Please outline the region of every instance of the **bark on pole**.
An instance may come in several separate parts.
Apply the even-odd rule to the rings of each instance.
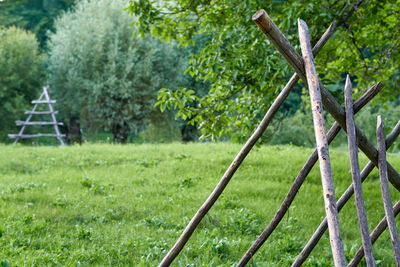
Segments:
[[[383,120],[382,122],[381,116],[378,116],[377,123],[377,132],[378,154],[378,161],[380,178],[383,202],[387,220],[393,248],[396,264],[397,267],[400,267],[400,243],[393,211],[390,192],[389,188],[388,179],[386,159],[386,155],[385,138]]]
[[[335,266],[346,266],[346,262],[344,254],[343,244],[340,231],[338,215],[336,203],[334,187],[331,170],[327,137],[326,137],[323,113],[323,109],[320,89],[312,53],[308,28],[305,22],[299,19],[298,22],[300,43],[304,61],[304,66],[306,73],[307,82],[310,94],[316,140],[318,150],[318,154],[324,197],[325,209],[327,216],[330,239],[331,247]]]
[[[180,252],[202,219],[213,205],[221,194],[232,177],[252,148],[262,135],[268,126],[274,116],[293,88],[297,83],[299,79],[298,75],[294,74],[270,107],[263,119],[255,131],[245,144],[225,173],[212,193],[196,213],[173,247],[163,259],[159,266],[169,266]],[[336,28],[336,22],[333,22],[327,29],[313,49],[314,56],[316,56],[334,32]]]
[[[349,153],[354,192],[355,192],[355,199],[358,218],[362,240],[366,258],[366,262],[368,267],[374,267],[376,266],[372,248],[372,245],[370,237],[364,200],[362,189],[362,184],[360,174],[359,162],[358,157],[358,150],[355,129],[354,115],[353,111],[352,88],[351,80],[349,75],[347,75],[345,85],[345,97],[346,119],[347,132]]]
[[[384,231],[387,227],[387,223],[386,216],[385,216],[376,227],[373,231],[370,236],[372,243],[374,243]],[[349,262],[348,267],[353,267],[358,266],[364,255],[364,251],[362,246],[361,246],[356,253],[352,260]],[[400,201],[397,201],[393,208],[395,218],[399,213],[400,211]]]
[[[272,21],[264,10],[260,10],[253,16],[253,20],[271,42],[281,53],[288,62],[303,81],[306,83],[307,81],[304,69],[304,63],[302,59],[283,34]],[[318,81],[321,92],[322,100],[325,107],[335,120],[339,123],[342,128],[346,131],[345,112],[341,106],[331,94],[327,90],[322,83]],[[361,132],[356,125],[356,132],[358,140],[358,145],[368,158],[377,166],[378,162],[378,151],[362,132]],[[400,174],[387,162],[389,179],[395,188],[400,191]]]
[[[298,256],[293,263],[291,267],[298,267],[302,265],[306,260],[327,229],[327,222],[326,217],[321,223],[312,236],[306,245]],[[338,212],[341,210],[354,193],[354,189],[352,183],[343,194],[337,202]],[[400,133],[400,120],[398,122],[386,139],[386,148],[388,149],[394,142]],[[370,161],[364,168],[361,173],[361,177],[362,183],[372,171],[376,165]],[[353,111],[356,111],[355,107]],[[372,243],[374,242],[372,239]]]
[[[238,266],[245,266],[248,262],[255,254],[258,250],[265,242],[276,228],[286,213],[294,199],[298,191],[318,159],[318,153],[316,148],[301,169],[278,210],[273,218],[265,229],[256,240],[243,256],[237,265]],[[354,113],[356,113],[362,109],[371,99],[378,94],[383,87],[383,84],[379,82],[366,91],[354,104]],[[327,134],[328,144],[330,144],[337,135],[341,128],[339,124],[336,121]],[[372,169],[374,166],[372,163]]]

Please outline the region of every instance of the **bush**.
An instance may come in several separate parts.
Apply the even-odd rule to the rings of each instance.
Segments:
[[[313,147],[315,144],[315,139],[311,109],[308,114],[299,108],[294,115],[285,118],[281,120],[278,126],[274,127],[278,129],[273,131],[272,129],[273,133],[269,132],[269,135],[272,135],[268,143],[273,144],[292,144],[298,146]]]
[[[139,136],[142,141],[148,143],[159,143],[178,142],[182,140],[182,135],[179,129],[178,121],[174,120],[173,116],[170,112],[160,113],[155,111],[151,114],[150,119],[150,123],[147,125],[145,130],[139,133]]]
[[[15,125],[15,119],[22,119],[24,110],[29,104],[31,100],[37,98],[46,77],[44,62],[45,58],[39,51],[38,44],[35,35],[31,33],[15,27],[5,28],[0,28],[0,104],[0,133],[1,131],[0,140],[9,140],[6,134],[18,130]]]
[[[267,130],[267,134],[271,138],[266,138],[268,143],[273,144],[292,144],[298,146],[315,147],[315,137],[311,110],[304,111],[299,108],[293,116],[289,116],[281,120],[278,125],[272,125],[271,129]],[[392,101],[385,106],[381,104],[375,105],[368,105],[355,115],[355,122],[358,127],[375,146],[376,144],[376,132],[377,116],[381,115],[384,122],[386,135],[388,135],[399,120],[400,110],[400,106],[396,101]],[[339,146],[347,149],[347,135],[341,130],[338,135],[331,144],[331,146]],[[325,127],[327,132],[335,121],[325,110]],[[395,142],[390,151],[394,152],[399,151],[400,147],[399,141]]]

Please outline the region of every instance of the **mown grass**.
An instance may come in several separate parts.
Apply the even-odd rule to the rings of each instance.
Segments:
[[[6,266],[56,265],[77,266],[97,265],[118,266],[156,266],[176,240],[190,219],[218,182],[241,146],[224,143],[216,144],[110,145],[104,144],[49,148],[49,147],[0,146],[0,262]],[[205,218],[175,262],[173,266],[232,266],[249,247],[273,216],[296,175],[312,150],[289,146],[262,146],[252,151],[228,186],[220,199]],[[250,266],[287,266],[292,262],[324,216],[324,208],[318,166],[316,166],[300,191],[282,224],[255,256]],[[352,257],[361,242],[353,197],[339,215],[348,260]],[[384,215],[378,174],[376,169],[363,185],[370,228],[374,227]],[[331,150],[332,166],[337,196],[343,192],[351,182],[348,157],[345,151]],[[328,266],[332,264],[328,235],[324,236],[305,266]],[[374,245],[375,256],[381,266],[390,266],[394,263],[388,231]],[[394,167],[400,170],[400,155],[388,155],[389,160]],[[393,202],[400,199],[400,193],[392,191]],[[367,161],[365,157],[360,157],[362,167]]]

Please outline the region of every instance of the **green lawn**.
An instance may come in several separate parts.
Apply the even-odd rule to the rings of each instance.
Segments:
[[[91,265],[122,266],[156,266],[176,240],[188,222],[213,189],[242,145],[219,144],[112,145],[106,144],[63,147],[32,147],[0,145],[0,262],[0,266],[47,265],[86,266]],[[261,146],[251,153],[233,178],[220,199],[205,218],[175,262],[173,266],[229,266],[238,261],[273,216],[295,177],[312,150],[288,146]],[[298,194],[289,212],[277,230],[255,256],[251,266],[285,266],[291,263],[325,215],[318,166],[316,166]],[[349,260],[361,243],[353,197],[339,216],[347,256]],[[375,170],[363,185],[370,228],[374,227],[384,215],[378,174]],[[348,156],[345,151],[331,150],[332,167],[337,196],[343,192],[351,182]],[[374,253],[381,266],[393,266],[394,262],[388,231],[374,244]],[[306,266],[326,266],[331,264],[329,240],[325,234]],[[394,167],[400,170],[400,155],[388,155],[389,160]],[[392,191],[392,201],[400,200],[400,193]],[[365,157],[361,157],[361,168],[367,163]]]

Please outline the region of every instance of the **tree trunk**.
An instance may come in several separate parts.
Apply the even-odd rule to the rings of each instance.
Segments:
[[[116,124],[113,128],[113,142],[115,143],[119,143],[126,144],[128,139],[129,132],[129,128],[125,121],[122,125],[118,124]]]
[[[67,137],[66,139],[68,144],[70,144],[77,143],[82,144],[82,138],[79,120],[77,117],[70,117],[69,119],[69,123],[68,127],[65,127],[66,133],[67,133]]]

